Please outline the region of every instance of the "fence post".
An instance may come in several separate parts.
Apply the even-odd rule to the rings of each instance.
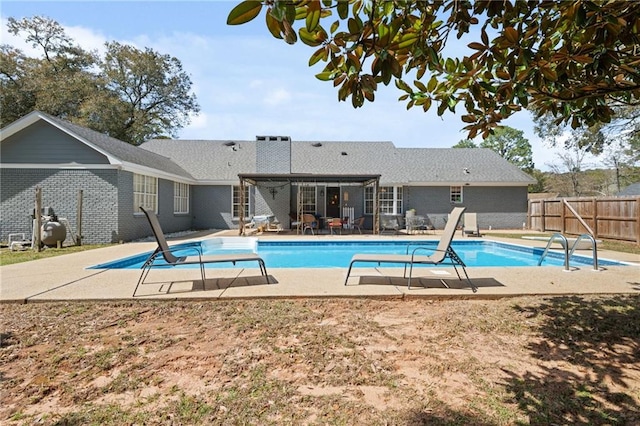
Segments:
[[[637,197],[635,203],[637,204],[635,205],[636,211],[636,243],[639,247],[640,245],[640,197]]]
[[[592,207],[593,213],[593,233],[594,233],[593,237],[596,238],[599,236],[598,221],[598,204],[597,197],[593,197],[593,209]]]
[[[565,224],[566,218],[566,202],[567,204],[566,198],[562,198],[561,209],[561,229],[560,231],[563,235],[566,231],[566,222]]]
[[[42,203],[42,187],[36,187],[35,202],[34,210],[33,233],[33,241],[34,249],[37,253],[41,251],[41,235],[42,219],[41,215]]]

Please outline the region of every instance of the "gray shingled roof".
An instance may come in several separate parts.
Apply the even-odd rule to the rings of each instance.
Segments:
[[[292,143],[292,172],[296,173],[337,174],[380,174],[383,182],[397,182],[403,175],[396,165],[397,150],[392,142],[329,142],[297,141]]]
[[[622,196],[633,196],[640,195],[640,182],[636,183],[634,183],[626,187],[617,194],[617,195]]]
[[[397,148],[392,142],[322,141],[291,141],[291,173],[325,175],[381,175],[381,184],[452,184],[456,183],[510,185],[528,185],[536,181],[491,150],[482,148]],[[103,134],[38,111],[29,116],[47,120],[122,162],[146,167],[203,183],[238,181],[238,175],[256,173],[256,144],[262,141],[216,140],[180,140],[158,139],[150,140],[137,147]]]
[[[39,114],[75,136],[85,140],[96,147],[121,161],[147,167],[171,174],[189,179],[194,179],[191,175],[177,164],[161,154],[148,151],[98,132],[40,112]]]
[[[405,182],[437,182],[494,183],[520,183],[524,184],[535,183],[533,179],[514,165],[505,160],[492,150],[484,148],[398,148],[398,159],[402,166],[405,176]]]
[[[346,174],[381,174],[381,184],[421,182],[450,184],[454,182],[495,184],[516,184],[523,185],[534,183],[533,179],[489,149],[479,148],[396,148],[392,142],[316,141],[291,141],[291,173],[325,174],[329,175]],[[141,148],[155,152],[170,158],[193,175],[196,179],[206,181],[234,181],[240,173],[256,173],[256,145],[260,141],[180,140],[151,140],[141,145]]]
[[[239,173],[253,173],[256,169],[256,141],[228,141],[206,140],[178,140],[154,139],[139,145],[142,149],[158,153],[169,158],[184,169],[188,170],[195,179],[205,181],[237,181]]]

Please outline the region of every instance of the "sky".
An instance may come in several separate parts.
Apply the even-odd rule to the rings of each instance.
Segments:
[[[53,19],[63,27],[68,35],[85,49],[103,51],[104,43],[114,41],[135,46],[140,49],[148,48],[176,57],[190,76],[201,110],[198,116],[192,117],[191,124],[177,132],[180,139],[239,140],[255,140],[256,136],[269,135],[289,136],[295,141],[391,141],[398,147],[449,148],[467,137],[460,117],[447,112],[443,117],[438,117],[434,108],[426,113],[417,108],[406,110],[406,103],[398,100],[401,93],[392,82],[389,86],[379,85],[375,101],[357,109],[353,108],[350,102],[339,102],[333,83],[317,80],[314,75],[322,71],[322,62],[309,68],[308,61],[314,49],[300,43],[290,45],[271,36],[265,25],[263,14],[250,23],[238,26],[228,26],[225,18],[238,1],[28,1],[3,0],[0,7],[1,28],[0,42],[20,48],[26,53],[35,52],[20,38],[7,33],[7,18],[12,17],[18,19],[39,15]],[[549,170],[552,163],[560,164],[557,154],[559,150],[545,146],[533,130],[533,122],[529,112],[523,110],[503,123],[522,131],[532,145],[535,167],[542,170]]]

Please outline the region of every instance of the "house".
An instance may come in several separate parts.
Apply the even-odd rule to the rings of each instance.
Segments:
[[[31,236],[32,215],[34,210],[36,186],[42,188],[42,205],[51,207],[58,216],[67,218],[72,227],[76,222],[78,207],[78,192],[82,189],[82,227],[83,241],[87,243],[102,243],[132,240],[150,235],[149,227],[141,213],[134,213],[133,206],[144,202],[157,204],[159,211],[174,211],[174,193],[180,188],[187,192],[195,181],[189,173],[165,157],[43,113],[35,111],[5,127],[0,132],[0,240],[7,241],[9,233],[22,232]],[[170,232],[192,227],[188,206],[172,215],[164,215],[163,225]]]
[[[634,183],[627,186],[623,189],[616,195],[620,196],[635,196],[640,195],[640,182],[636,182],[638,183]]]
[[[293,141],[287,136],[257,136],[255,140],[150,140],[137,147],[39,112],[33,112],[1,130],[1,205],[0,240],[13,232],[30,232],[29,216],[33,209],[35,187],[43,188],[43,205],[51,206],[60,215],[75,223],[77,211],[77,191],[83,190],[83,239],[86,243],[129,241],[149,234],[148,226],[136,207],[143,205],[155,209],[166,232],[193,229],[243,229],[242,222],[255,215],[273,215],[286,229],[299,212],[315,213],[319,217],[341,217],[347,212],[355,217],[363,215],[367,218],[365,228],[373,229],[378,213],[403,217],[407,210],[415,209],[418,214],[427,214],[437,228],[442,228],[453,206],[463,206],[476,213],[482,228],[520,228],[527,215],[527,188],[534,180],[491,150],[479,148],[398,148],[392,142],[352,141]]]

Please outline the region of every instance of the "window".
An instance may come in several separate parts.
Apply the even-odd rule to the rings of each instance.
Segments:
[[[373,196],[373,187],[365,187],[364,202],[364,213],[367,214],[373,214],[374,207]]]
[[[184,214],[189,213],[189,185],[184,183],[174,182],[174,214]]]
[[[379,188],[379,203],[380,213],[385,214],[403,214],[403,187],[384,186]],[[365,214],[373,214],[374,205],[373,194],[374,190],[373,187],[365,187]]]
[[[302,208],[304,213],[308,213],[315,214],[316,212],[316,188],[311,186],[302,186],[298,188],[301,192],[302,202]]]
[[[450,202],[453,203],[462,203],[462,187],[460,186],[451,186],[450,189]]]
[[[157,197],[158,187],[157,178],[138,174],[133,174],[133,207],[135,213],[140,213],[139,207],[143,207],[146,209],[157,213]]]
[[[233,186],[232,205],[232,212],[233,218],[239,218],[240,216],[241,199],[240,190],[240,186]],[[248,217],[250,214],[250,187],[245,186],[244,199],[244,218]]]

